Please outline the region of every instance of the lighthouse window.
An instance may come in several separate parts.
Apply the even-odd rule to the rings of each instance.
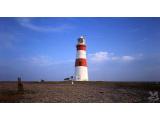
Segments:
[[[79,43],[83,43],[83,39],[80,38],[79,41]]]

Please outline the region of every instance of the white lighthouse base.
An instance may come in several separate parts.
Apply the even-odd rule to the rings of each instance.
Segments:
[[[88,68],[84,66],[76,66],[75,71],[75,80],[78,81],[88,81]]]

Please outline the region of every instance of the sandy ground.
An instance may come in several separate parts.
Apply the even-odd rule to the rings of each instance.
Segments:
[[[160,95],[160,84],[152,83],[124,83],[102,82],[74,82],[73,86],[70,81],[67,82],[46,82],[42,83],[34,82],[25,82],[23,83],[24,87],[24,91],[20,92],[17,91],[17,83],[15,82],[0,82],[0,102],[3,103],[9,102],[13,103],[15,102],[26,103],[30,103],[34,102],[39,103],[125,103],[146,102],[158,102],[160,101],[156,99],[155,101],[153,96],[153,101],[151,101],[147,98],[151,96],[150,92],[158,92],[158,95]],[[158,96],[156,95],[156,97],[160,97]]]

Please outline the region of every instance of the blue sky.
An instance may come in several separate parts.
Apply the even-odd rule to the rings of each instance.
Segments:
[[[76,55],[76,50],[75,46],[77,42],[77,38],[82,35],[85,36],[87,44],[87,53],[89,76],[90,80],[122,81],[160,81],[160,18],[74,18],[69,18],[0,18],[0,80],[16,80],[18,76],[22,76],[23,80],[38,80],[42,79],[49,80],[62,80],[66,77],[73,75],[74,71],[74,63]]]

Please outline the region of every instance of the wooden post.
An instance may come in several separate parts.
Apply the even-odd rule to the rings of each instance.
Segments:
[[[21,77],[18,77],[18,91],[23,91],[24,90],[22,80],[21,82]]]

